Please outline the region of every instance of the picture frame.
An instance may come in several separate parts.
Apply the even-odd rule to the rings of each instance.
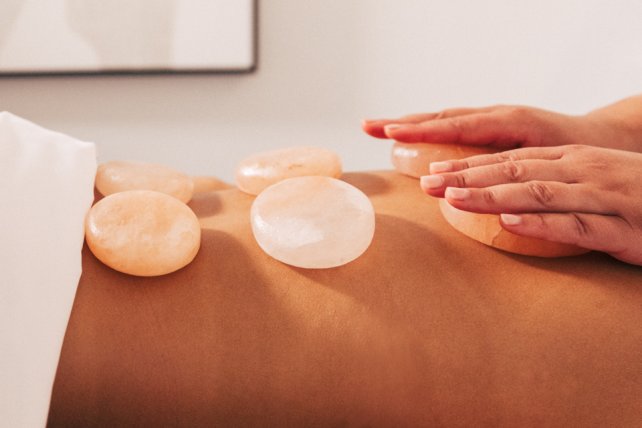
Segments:
[[[247,73],[255,70],[257,61],[257,0],[1,0],[0,5],[0,76],[75,75],[193,73]]]

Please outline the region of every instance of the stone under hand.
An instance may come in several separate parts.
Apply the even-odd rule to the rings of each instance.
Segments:
[[[267,188],[255,199],[251,209],[251,222],[253,233],[260,247],[269,255],[282,262],[293,266],[305,268],[329,268],[343,265],[357,258],[367,250],[373,238],[375,227],[375,216],[373,207],[367,196],[357,188],[343,181],[328,177],[311,176],[292,178],[282,181]]]
[[[176,198],[181,201],[186,203],[192,198],[194,187],[193,179],[185,174],[163,165],[148,163],[128,161],[111,161],[99,165],[96,176],[96,188],[104,196],[128,190],[152,190],[167,194]]]
[[[243,160],[239,165],[236,172],[236,182],[239,189],[250,194],[257,195],[265,188],[287,178],[305,176],[324,176],[338,178],[342,173],[342,167],[340,157],[334,152],[327,149],[315,147],[294,147],[255,154]]]
[[[456,144],[428,143],[407,143],[395,142],[393,146],[391,158],[393,165],[397,171],[403,174],[418,178],[429,174],[429,163],[434,162],[463,158],[465,157],[498,152],[496,148]]]
[[[120,272],[138,276],[156,276],[174,272],[190,263],[196,255],[200,246],[201,231],[198,219],[189,207],[175,198],[159,192],[146,190],[120,192],[107,196],[93,206],[87,216],[85,224],[85,233],[87,244],[94,255],[106,265]]]

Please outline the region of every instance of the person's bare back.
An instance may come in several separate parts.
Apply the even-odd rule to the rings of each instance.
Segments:
[[[436,200],[425,196],[416,180],[391,172],[345,174],[343,178],[369,195],[377,213],[374,242],[364,255],[345,266],[326,270],[306,270],[283,265],[262,252],[252,237],[248,213],[254,197],[232,189],[198,195],[190,204],[202,224],[202,246],[193,263],[174,274],[153,278],[127,277],[99,263],[86,248],[83,255],[83,272],[66,335],[51,402],[49,426],[604,426],[639,426],[642,415],[642,269],[597,253],[561,259],[544,259],[513,255],[487,247],[454,231],[442,218]]]

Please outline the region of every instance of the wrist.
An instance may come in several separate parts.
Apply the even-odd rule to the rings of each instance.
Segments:
[[[583,117],[608,131],[606,137],[610,139],[605,142],[604,146],[642,152],[642,94],[624,99],[615,103],[592,111]]]
[[[618,113],[607,109],[601,109],[590,112],[581,118],[589,125],[586,128],[589,133],[585,139],[591,145],[609,148],[639,152],[642,152],[642,124],[617,114]]]

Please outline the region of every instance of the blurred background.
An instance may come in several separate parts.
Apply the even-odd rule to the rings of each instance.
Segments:
[[[359,128],[362,118],[392,117],[409,113],[439,110],[447,107],[498,104],[527,104],[574,114],[583,113],[626,96],[642,92],[642,2],[634,0],[541,0],[535,3],[510,0],[465,1],[387,0],[326,0],[322,1],[258,0],[258,59],[256,71],[241,74],[31,77],[0,77],[0,110],[7,110],[44,126],[97,144],[100,163],[114,158],[164,163],[191,174],[216,176],[231,181],[238,162],[252,152],[298,145],[316,145],[336,150],[343,157],[345,170],[389,169],[390,143],[366,137]]]

